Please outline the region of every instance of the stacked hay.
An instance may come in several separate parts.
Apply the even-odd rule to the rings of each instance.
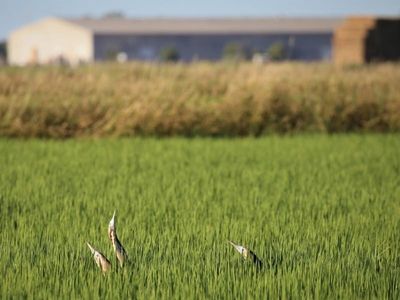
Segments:
[[[334,62],[338,64],[360,64],[365,62],[366,58],[366,41],[369,31],[375,27],[376,23],[376,19],[371,17],[350,17],[344,21],[342,25],[337,28],[334,34],[333,43],[333,52]]]

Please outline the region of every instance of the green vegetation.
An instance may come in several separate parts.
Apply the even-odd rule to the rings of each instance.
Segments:
[[[280,42],[278,42],[273,44],[268,48],[267,53],[269,58],[273,61],[278,61],[282,60],[286,58],[286,53],[284,44]]]
[[[337,67],[326,64],[296,64],[290,63],[255,65],[242,63],[232,64],[226,62],[218,64],[201,63],[189,64],[148,64],[144,63],[91,65],[74,68],[60,67],[0,68],[0,136],[19,137],[50,137],[59,138],[83,136],[122,136],[145,135],[168,136],[172,135],[193,136],[258,136],[271,133],[312,132],[375,132],[400,131],[400,64],[369,65],[356,68]]]
[[[247,56],[246,49],[239,43],[232,42],[227,44],[226,44],[223,50],[223,58],[226,60],[231,61],[235,61],[237,62],[246,60]]]
[[[398,135],[300,135],[292,137],[272,137],[257,139],[145,139],[42,141],[0,139],[0,225],[1,229],[0,284],[0,298],[87,298],[125,299],[136,296],[141,299],[201,298],[224,299],[313,299],[400,298],[400,140]],[[103,276],[95,264],[85,241],[89,241],[116,264],[107,235],[107,226],[115,208],[117,212],[117,223],[119,236],[132,262],[124,270]],[[265,267],[260,273],[249,263],[244,262],[228,243],[227,239],[247,245],[263,259]]]
[[[7,43],[4,41],[0,41],[0,64],[3,62],[1,61],[2,59],[5,64],[5,62],[7,58]]]
[[[117,58],[117,56],[119,52],[117,49],[110,49],[106,51],[106,59],[111,62],[115,61]]]
[[[163,62],[177,62],[180,58],[180,56],[178,51],[176,47],[172,46],[168,46],[164,48],[163,48],[160,53],[160,60]]]

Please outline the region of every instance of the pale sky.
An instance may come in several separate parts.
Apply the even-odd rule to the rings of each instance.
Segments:
[[[113,11],[121,12],[129,17],[290,17],[303,16],[307,17],[320,16],[375,15],[381,15],[400,16],[400,0],[333,0],[329,1],[317,0],[280,0],[276,1],[258,0],[198,0],[194,1],[186,0],[92,0],[87,1],[79,0],[0,0],[0,40],[5,39],[11,31],[19,27],[48,16],[71,17],[89,16],[98,17],[108,12]]]

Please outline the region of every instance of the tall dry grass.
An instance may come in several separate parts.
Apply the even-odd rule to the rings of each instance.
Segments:
[[[83,66],[75,69],[54,67],[6,68],[0,69],[0,135],[12,137],[52,137],[59,138],[81,136],[120,136],[143,135],[228,136],[261,135],[269,133],[302,132],[345,132],[354,131],[383,132],[400,130],[400,64],[387,64],[356,67],[337,67],[326,64],[282,64],[258,66],[247,64],[220,64],[199,63],[188,65],[131,63],[126,65],[107,64]]]

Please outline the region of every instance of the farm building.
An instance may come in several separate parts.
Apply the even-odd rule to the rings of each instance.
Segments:
[[[77,19],[47,18],[16,30],[10,34],[8,41],[8,60],[10,64],[23,65],[31,63],[38,64],[50,63],[61,60],[73,64],[84,62],[99,61],[118,58],[124,60],[159,60],[161,52],[167,48],[173,48],[179,58],[184,61],[190,61],[194,59],[205,60],[220,60],[229,46],[236,45],[249,57],[258,52],[264,52],[272,45],[280,44],[286,59],[301,60],[327,60],[332,58],[332,38],[334,30],[341,23],[340,19],[317,18],[309,19],[305,18],[237,19],[143,19],[109,18],[96,19],[86,18]]]
[[[374,61],[400,60],[400,19],[389,18],[357,17],[353,17],[345,20],[335,31],[333,44],[334,46],[334,62],[340,64],[356,64]]]

